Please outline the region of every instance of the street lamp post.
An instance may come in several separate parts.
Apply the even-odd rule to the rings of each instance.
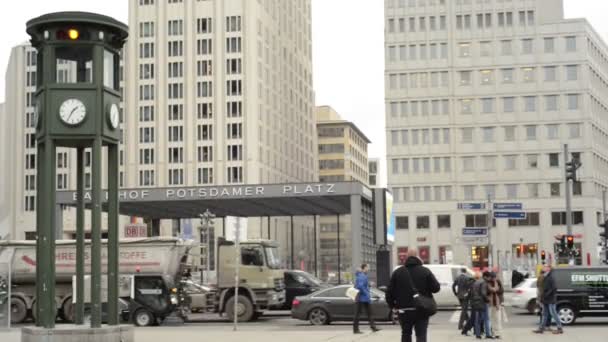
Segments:
[[[207,273],[207,277],[209,277],[210,265],[210,230],[212,226],[212,221],[216,216],[207,209],[204,213],[199,215],[201,222],[201,231],[205,228],[205,241],[206,245],[205,249],[206,261],[206,266],[205,270]],[[203,283],[203,272],[201,272],[201,277],[200,279],[202,285]],[[202,238],[201,243],[202,245]]]

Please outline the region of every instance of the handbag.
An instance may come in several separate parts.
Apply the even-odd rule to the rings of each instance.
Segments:
[[[359,294],[359,290],[353,287],[349,287],[346,292],[346,296],[350,298],[352,300],[356,302]]]
[[[414,305],[417,311],[429,317],[434,316],[437,312],[437,305],[433,297],[428,297],[420,294],[413,282],[411,275],[407,269],[407,267],[405,267],[409,279],[410,285],[414,293],[413,297]]]

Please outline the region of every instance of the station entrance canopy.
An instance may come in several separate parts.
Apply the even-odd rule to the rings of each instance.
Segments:
[[[339,183],[303,183],[193,187],[146,188],[125,189],[119,190],[120,210],[121,215],[144,217],[151,219],[163,219],[196,218],[207,208],[219,217],[231,216],[250,217],[273,216],[351,215],[353,200],[372,202],[372,191],[359,182],[341,182]],[[76,206],[76,191],[63,191],[57,193],[57,205]],[[90,202],[91,191],[85,191],[85,204]],[[104,202],[104,210],[108,209]]]
[[[119,211],[121,215],[134,216],[155,220],[166,219],[196,218],[207,209],[214,213],[217,217],[235,216],[244,217],[280,217],[313,216],[316,223],[316,216],[337,216],[339,221],[339,215],[350,215],[350,234],[341,238],[351,240],[352,266],[359,265],[364,262],[372,265],[376,265],[376,247],[387,244],[384,215],[386,204],[384,197],[385,189],[370,189],[358,182],[338,182],[334,183],[298,183],[220,186],[189,187],[145,188],[123,189],[119,191]],[[63,220],[61,206],[77,206],[76,191],[63,191],[57,193],[57,228],[60,232]],[[90,208],[91,192],[84,191],[85,205]],[[103,209],[107,211],[107,204],[104,200]]]

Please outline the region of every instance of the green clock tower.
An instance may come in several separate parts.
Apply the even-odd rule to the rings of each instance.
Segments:
[[[118,325],[118,197],[120,121],[119,55],[127,37],[128,27],[112,18],[98,14],[81,12],[61,12],[43,15],[27,22],[27,32],[31,37],[32,46],[37,49],[36,123],[37,153],[37,273],[36,314],[38,327],[49,329],[54,328],[56,313],[55,290],[55,240],[57,235],[55,222],[56,184],[55,156],[57,147],[68,147],[77,149],[77,211],[76,310],[75,315],[77,324],[83,324],[84,306],[85,243],[84,238],[84,148],[92,148],[92,176],[90,273],[91,277],[91,328],[101,328],[101,269],[102,155],[103,147],[107,147],[108,159],[108,237],[107,308],[109,325]]]

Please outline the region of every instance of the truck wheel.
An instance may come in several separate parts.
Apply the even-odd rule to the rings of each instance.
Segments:
[[[147,310],[145,309],[140,309],[135,312],[135,313],[133,317],[133,321],[136,326],[144,327],[153,325],[155,322],[154,315]]]
[[[27,317],[27,306],[23,300],[19,298],[13,297],[11,299],[11,323],[14,324],[22,323]]]
[[[237,310],[238,320],[242,322],[246,322],[251,321],[254,315],[254,308],[252,303],[250,299],[245,296],[239,295],[238,298]],[[234,320],[234,313],[235,297],[233,296],[226,302],[225,309],[227,316],[229,320]]]
[[[63,305],[62,308],[63,315],[62,315],[64,320],[69,323],[73,323],[75,320],[75,306],[72,302],[72,298],[69,298],[65,300]]]
[[[577,318],[577,314],[575,310],[569,305],[560,305],[557,309],[558,317],[563,325],[569,325],[574,324]]]

